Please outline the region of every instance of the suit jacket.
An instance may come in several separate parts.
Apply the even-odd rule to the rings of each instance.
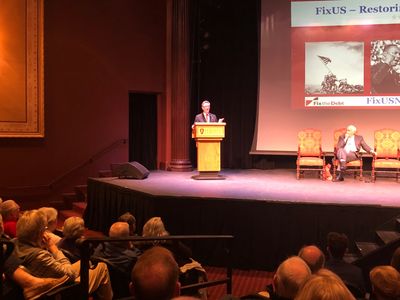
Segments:
[[[339,259],[332,258],[326,261],[325,267],[333,272],[341,278],[346,284],[350,284],[357,287],[361,293],[365,294],[365,285],[362,270],[358,267]]]
[[[354,135],[355,144],[357,149],[357,153],[356,151],[355,153],[358,158],[361,147],[365,152],[370,153],[372,149],[366,143],[361,135]],[[344,148],[346,144],[345,139],[345,134],[342,134],[339,138],[337,146],[337,149]]]
[[[201,114],[196,115],[194,122],[194,123],[199,122],[206,122],[206,120],[203,113],[199,113]],[[215,114],[209,113],[210,121],[211,122],[218,122],[217,118]]]

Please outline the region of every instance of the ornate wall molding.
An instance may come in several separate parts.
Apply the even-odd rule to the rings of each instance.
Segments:
[[[43,18],[43,0],[5,0],[0,2],[0,137],[44,137],[44,91]]]

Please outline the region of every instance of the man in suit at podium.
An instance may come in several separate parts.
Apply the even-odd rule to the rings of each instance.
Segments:
[[[197,115],[196,116],[194,122],[194,123],[199,122],[223,122],[224,119],[222,118],[218,120],[216,115],[211,113],[210,112],[210,103],[208,100],[204,100],[201,105],[203,112]]]

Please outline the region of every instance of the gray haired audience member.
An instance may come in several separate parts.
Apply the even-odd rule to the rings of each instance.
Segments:
[[[58,246],[64,253],[72,263],[77,262],[80,258],[80,250],[76,244],[76,240],[84,236],[85,229],[84,220],[80,217],[69,217],[64,221],[63,230],[63,238],[59,241]]]
[[[280,297],[288,299],[294,299],[299,289],[308,279],[311,275],[311,270],[307,265],[304,260],[297,256],[294,256],[287,259],[280,264],[274,276],[273,280],[274,292]]]
[[[309,245],[301,248],[298,254],[299,257],[301,258],[306,262],[310,269],[312,273],[316,272],[320,269],[324,267],[325,261],[325,256],[324,254],[317,246],[313,245]]]
[[[19,299],[22,297],[21,292],[21,288],[23,291],[24,298],[33,300],[39,298],[43,295],[58,287],[67,281],[69,277],[64,276],[60,278],[40,278],[33,276],[22,267],[22,260],[19,259],[13,251],[10,256],[5,259],[3,268],[4,272],[4,276],[1,281],[2,289],[2,295],[3,299]],[[9,240],[7,237],[3,236],[3,221],[0,213],[0,235],[4,240]],[[19,286],[17,287],[14,283],[15,282]]]
[[[13,200],[6,200],[0,204],[0,212],[2,216],[3,220],[4,235],[5,234],[9,236],[9,237],[14,238],[16,237],[16,225],[19,217],[20,211],[20,206]]]
[[[132,271],[130,289],[131,289],[131,293],[135,298],[135,300],[164,300],[173,298],[180,295],[179,270],[178,266],[171,252],[163,247],[155,246],[148,250],[139,258]]]
[[[29,271],[33,275],[39,277],[62,277],[66,275],[72,280],[76,280],[79,275],[80,269],[80,261],[72,264],[51,240],[48,236],[48,232],[46,232],[47,220],[43,212],[37,210],[25,211],[19,219],[17,225],[17,232],[18,240],[16,244],[16,253],[21,260],[23,260],[23,264]],[[104,263],[98,263],[96,267],[89,270],[89,293],[96,293],[97,299],[112,299],[113,295],[107,267]]]
[[[129,278],[131,272],[133,267],[141,253],[138,249],[132,248],[132,244],[127,241],[121,242],[105,242],[104,245],[99,245],[96,249],[94,254],[95,256],[104,258],[111,262],[115,268],[117,268],[122,274],[127,275],[124,277]],[[109,230],[109,237],[114,238],[125,238],[129,237],[129,225],[125,222],[116,222],[112,224]]]
[[[391,266],[377,266],[370,271],[370,279],[372,287],[372,294],[375,300],[396,300],[400,299],[400,274],[396,269]]]
[[[61,239],[61,237],[55,234],[54,233],[57,227],[58,219],[58,212],[55,208],[51,207],[42,207],[38,209],[45,214],[47,219],[47,229],[48,235],[53,241],[56,245]]]

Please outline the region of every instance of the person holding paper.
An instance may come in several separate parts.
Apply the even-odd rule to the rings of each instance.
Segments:
[[[217,119],[217,116],[214,114],[210,113],[210,103],[208,100],[204,100],[201,105],[203,112],[197,115],[196,116],[194,122],[194,123],[199,122],[223,122],[225,118]]]

